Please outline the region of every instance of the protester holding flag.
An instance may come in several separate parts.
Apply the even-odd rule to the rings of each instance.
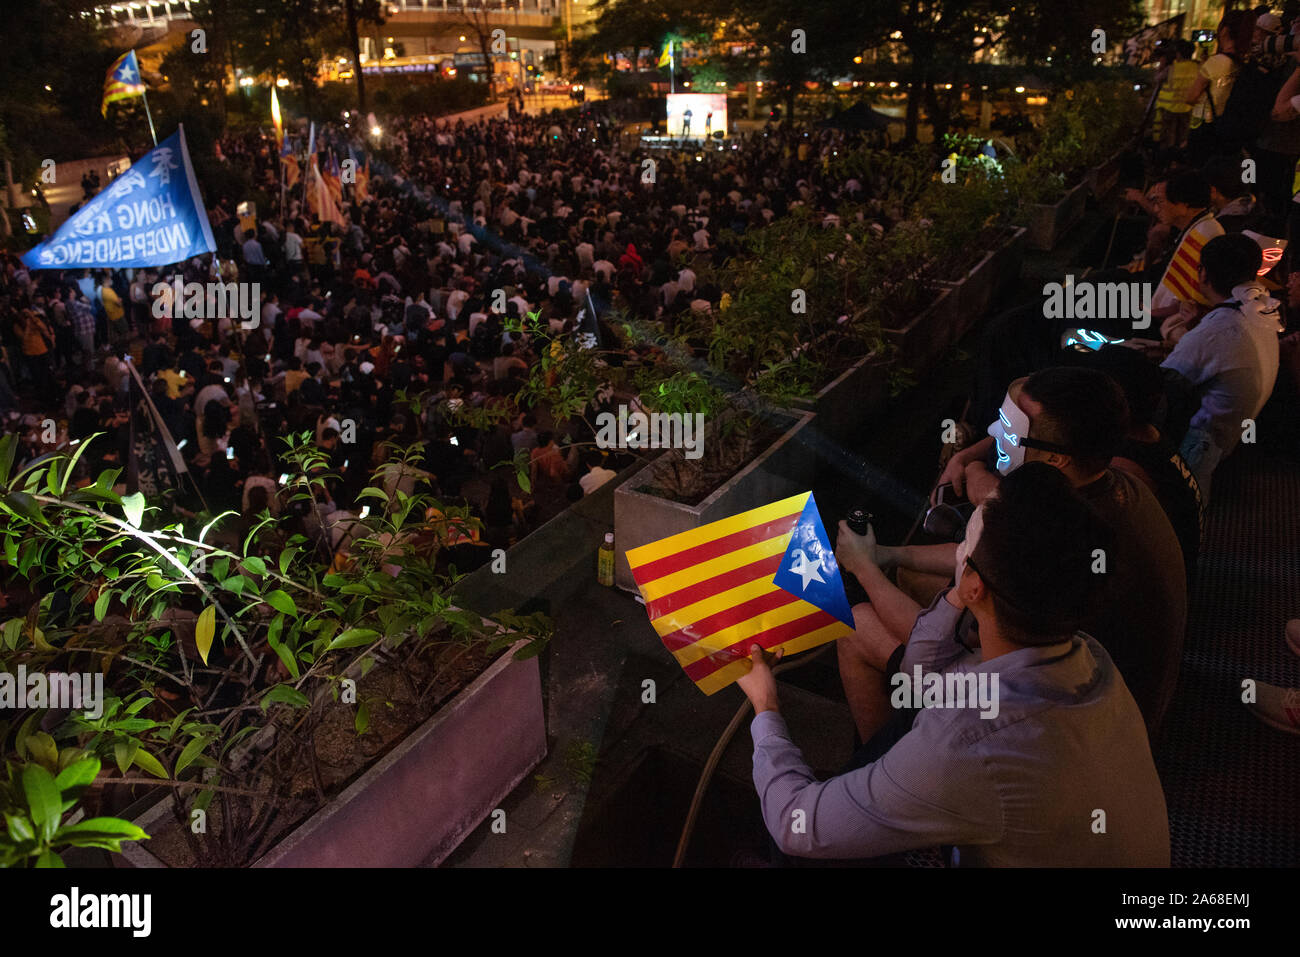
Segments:
[[[1003,479],[996,496],[984,505],[978,538],[965,553],[957,584],[939,596],[913,629],[891,697],[895,719],[860,752],[849,772],[819,783],[788,733],[768,657],[754,645],[751,671],[738,681],[753,705],[754,779],[769,833],[782,854],[813,858],[869,858],[940,845],[953,846],[953,863],[980,866],[1169,866],[1170,847],[1167,809],[1139,708],[1101,643],[1076,629],[1099,594],[1102,578],[1091,572],[1093,548],[1107,546],[1111,533],[1057,470],[1043,463],[1029,463]],[[977,624],[978,643],[960,637],[958,625],[967,610]],[[1097,807],[1106,809],[1107,826],[1102,832],[1091,826]],[[952,689],[980,689],[966,698]]]
[[[165,265],[217,249],[192,168],[183,127],[140,159],[62,224],[52,237],[22,255],[23,262],[36,269],[79,268],[121,268]]]

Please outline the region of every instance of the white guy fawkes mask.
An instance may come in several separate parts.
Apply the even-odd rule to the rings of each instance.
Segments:
[[[982,532],[983,522],[983,507],[981,503],[973,512],[966,525],[965,537],[958,545],[956,554],[955,577],[955,583],[960,584],[966,563],[967,557],[973,553],[977,545]]]
[[[998,453],[996,466],[999,473],[1005,476],[1023,464],[1025,459],[1025,446],[1022,440],[1026,437],[1030,427],[1029,416],[1015,403],[1008,391],[999,411],[999,418],[988,427],[988,434],[994,438]]]

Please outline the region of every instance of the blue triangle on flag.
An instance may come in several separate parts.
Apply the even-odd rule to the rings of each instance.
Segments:
[[[791,533],[791,538],[773,582],[778,587],[791,593],[853,627],[854,619],[844,588],[839,568],[815,502],[814,495],[810,494],[802,512]]]

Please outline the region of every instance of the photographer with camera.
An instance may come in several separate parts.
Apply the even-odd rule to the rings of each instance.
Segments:
[[[1250,11],[1236,10],[1224,14],[1216,33],[1218,50],[1201,65],[1200,74],[1187,93],[1186,102],[1193,107],[1189,147],[1193,163],[1198,166],[1212,156],[1237,153],[1250,137],[1243,134],[1242,126],[1254,119],[1253,103],[1247,104],[1242,96],[1232,97],[1239,80],[1244,80],[1241,94],[1247,93],[1246,86],[1254,88],[1258,67],[1250,61],[1256,17]]]

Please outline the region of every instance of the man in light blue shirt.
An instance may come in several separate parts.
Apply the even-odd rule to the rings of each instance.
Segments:
[[[1199,272],[1202,293],[1218,305],[1180,339],[1161,366],[1180,374],[1195,387],[1201,405],[1192,418],[1180,452],[1197,477],[1203,503],[1208,503],[1212,476],[1220,461],[1235,449],[1247,428],[1253,432],[1255,419],[1273,391],[1279,369],[1281,323],[1278,303],[1256,279],[1263,262],[1260,246],[1247,235],[1233,234],[1210,240],[1202,250]]]
[[[794,857],[858,859],[935,846],[953,846],[953,862],[971,866],[1169,866],[1170,850],[1166,804],[1153,762],[1141,712],[1109,656],[1096,640],[1075,630],[1091,603],[1103,599],[1101,577],[1092,573],[1094,548],[1109,549],[1112,535],[1057,471],[1044,463],[1029,463],[1006,477],[982,508],[975,542],[968,538],[957,585],[941,595],[917,621],[884,694],[898,710],[895,720],[867,748],[876,760],[822,783],[815,779],[780,715],[776,685],[765,654],[755,646],[753,669],[739,683],[753,704],[754,778],[767,828],[780,851]],[[978,628],[963,643],[958,638],[963,611],[968,609]],[[863,556],[847,553],[836,556],[848,571]]]
[[[245,233],[245,240],[242,246],[243,257],[246,265],[256,267],[265,266],[267,262],[262,245],[256,237],[255,231],[248,229]]]

